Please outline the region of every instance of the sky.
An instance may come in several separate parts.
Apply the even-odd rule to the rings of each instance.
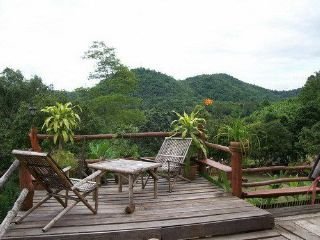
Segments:
[[[283,90],[295,89],[303,86],[308,76],[320,70],[320,1],[316,0],[194,0],[26,0],[0,0],[0,72],[6,67],[21,70],[27,79],[35,75],[40,76],[45,84],[53,84],[55,89],[72,90],[76,88],[92,86],[95,82],[87,78],[94,69],[94,62],[81,58],[94,41],[104,41],[108,47],[115,47],[117,55],[123,63],[131,68],[144,67],[167,74],[179,80],[201,74],[226,73],[246,82],[270,89]]]

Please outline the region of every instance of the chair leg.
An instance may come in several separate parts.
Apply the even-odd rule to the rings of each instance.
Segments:
[[[177,177],[188,182],[192,182],[192,181],[186,178],[181,175],[178,175]]]
[[[45,202],[51,198],[52,196],[48,194],[48,195],[41,200],[39,202],[26,212],[23,214],[25,215],[23,215],[15,221],[16,224],[20,224],[24,218],[25,218],[31,213]]]
[[[169,193],[171,193],[172,192],[171,179],[169,175],[168,179],[169,185]]]
[[[69,192],[67,189],[65,195],[66,196],[65,199],[65,204],[67,208],[68,205],[68,200]]]
[[[94,191],[93,193],[95,202],[95,209],[97,213],[98,210],[98,186]]]
[[[94,209],[92,207],[87,201],[87,200],[84,198],[92,192],[88,192],[82,195],[77,191],[75,189],[73,192],[77,195],[79,199],[75,201],[71,204],[65,208],[45,226],[42,230],[44,232],[48,231],[57,221],[69,211],[77,204],[80,202],[82,202],[95,214],[98,212]],[[96,205],[95,207],[97,208],[98,206]],[[98,201],[98,198],[95,200]],[[96,187],[96,189],[94,191],[98,189]]]
[[[62,210],[59,214],[50,221],[42,230],[44,232],[45,232],[52,227],[53,224],[55,223],[63,216],[75,206],[79,201],[76,201],[70,205]]]
[[[90,192],[89,192],[85,194],[81,195],[78,191],[74,190],[73,192],[75,193],[80,200],[78,200],[82,202],[93,212],[91,213],[96,214],[97,212],[88,202],[85,198],[89,193],[92,193]]]

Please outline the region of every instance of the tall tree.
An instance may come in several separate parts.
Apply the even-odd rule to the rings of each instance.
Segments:
[[[122,66],[119,59],[117,58],[115,53],[115,49],[110,47],[107,47],[105,43],[101,41],[94,41],[87,52],[85,52],[84,58],[87,59],[91,59],[95,60],[96,64],[96,68],[95,68],[94,72],[90,73],[89,78],[92,79],[103,80],[107,78],[108,78]]]
[[[90,74],[89,78],[101,80],[95,87],[89,89],[89,93],[84,95],[93,96],[88,102],[96,113],[100,119],[100,122],[103,122],[104,127],[101,131],[118,131],[119,128],[123,128],[127,129],[127,126],[131,126],[136,127],[145,122],[145,118],[144,114],[141,110],[141,99],[137,97],[133,96],[138,83],[138,80],[133,72],[128,67],[124,66],[116,56],[113,48],[108,47],[102,42],[94,42],[90,48],[85,54],[85,58],[90,59],[94,59],[96,62],[96,67],[94,72]]]

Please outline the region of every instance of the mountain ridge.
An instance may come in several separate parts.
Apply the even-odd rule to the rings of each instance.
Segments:
[[[172,77],[157,71],[144,68],[131,69],[136,75],[139,81],[137,93],[144,101],[153,101],[147,98],[154,98],[153,100],[162,100],[170,98],[186,98],[185,101],[207,98],[212,98],[218,101],[245,102],[279,101],[280,100],[297,96],[301,88],[285,91],[271,90],[253,84],[247,83],[225,73],[211,74],[203,74],[187,78],[183,80],[177,80]]]

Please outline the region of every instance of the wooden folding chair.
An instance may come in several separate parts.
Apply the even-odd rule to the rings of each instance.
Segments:
[[[77,204],[81,202],[91,210],[93,214],[97,214],[98,204],[98,185],[96,182],[90,181],[97,177],[101,174],[101,171],[97,171],[84,179],[80,180],[80,179],[69,178],[65,172],[61,169],[48,153],[42,153],[29,151],[13,150],[12,154],[19,160],[21,164],[24,164],[33,176],[44,188],[47,192],[46,196],[20,217],[15,223],[17,224],[21,223],[23,219],[48,200],[53,197],[61,204],[64,209],[51,220],[42,230],[44,232],[51,228],[54,223],[56,222]],[[93,208],[84,197],[92,193],[96,205]],[[75,196],[69,196],[69,191],[73,192]],[[72,200],[75,201],[68,205],[68,200]],[[61,194],[59,193],[65,189],[65,194]]]
[[[192,138],[185,138],[167,137],[164,141],[154,161],[146,158],[141,158],[141,160],[146,161],[152,161],[157,162],[163,164],[158,170],[158,174],[163,177],[167,179],[169,183],[169,192],[172,192],[174,186],[176,182],[177,178],[180,178],[187,181],[191,181],[182,176],[182,172],[184,164],[185,159],[190,146],[192,142]],[[142,187],[144,188],[150,176],[148,176],[144,182],[142,178]]]

